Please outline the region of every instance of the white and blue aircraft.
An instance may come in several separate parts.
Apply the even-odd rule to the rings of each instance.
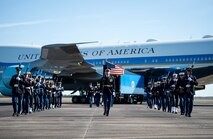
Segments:
[[[11,89],[9,85],[9,82],[13,74],[15,74],[15,69],[14,67],[21,63],[24,67],[35,67],[45,72],[56,75],[59,77],[63,77],[63,84],[66,89],[79,89],[83,86],[78,85],[88,82],[98,80],[102,77],[103,64],[107,61],[111,63],[123,66],[127,70],[131,72],[142,74],[146,76],[164,71],[173,70],[180,70],[192,65],[193,64],[195,68],[192,70],[197,77],[200,85],[213,84],[213,38],[202,38],[204,39],[170,42],[162,42],[154,41],[138,44],[103,45],[96,43],[86,42],[82,43],[62,44],[57,44],[41,46],[36,46],[26,45],[21,46],[13,45],[0,45],[0,92],[4,95],[11,96]]]

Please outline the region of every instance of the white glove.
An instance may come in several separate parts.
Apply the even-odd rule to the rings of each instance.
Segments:
[[[20,78],[21,77],[16,77],[16,81],[17,79],[19,82]]]
[[[188,88],[192,85],[187,84],[186,87]]]
[[[187,79],[190,81],[192,81],[192,78],[190,77]]]
[[[175,88],[175,85],[171,85],[172,88]]]

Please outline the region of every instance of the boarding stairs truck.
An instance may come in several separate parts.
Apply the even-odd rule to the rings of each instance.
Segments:
[[[115,92],[112,94],[114,95],[113,99],[114,103],[118,104],[122,103],[123,104],[135,104],[139,102],[142,103],[142,102],[146,96],[146,94],[144,91],[144,76],[133,73],[126,70],[125,70],[123,75],[115,76]],[[87,103],[89,102],[87,94],[88,94],[87,91],[83,90],[81,90],[79,94],[79,95],[72,96],[72,103]],[[101,90],[100,91],[101,93]]]

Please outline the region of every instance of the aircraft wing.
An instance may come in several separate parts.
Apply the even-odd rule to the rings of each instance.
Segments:
[[[101,75],[97,73],[95,69],[92,68],[93,66],[85,61],[79,50],[77,46],[77,44],[83,44],[81,43],[73,43],[71,44],[60,44],[46,45],[42,47],[40,59],[33,62],[32,65],[45,72],[55,74],[58,76],[69,76],[75,79],[75,78],[85,80],[95,80],[101,78]],[[89,42],[84,42],[87,43],[91,43]]]
[[[203,67],[195,68],[193,69],[193,73],[197,78],[199,85],[202,85],[213,84],[213,66],[206,66],[208,67]]]
[[[192,71],[193,73],[193,75],[195,75],[197,79],[199,85],[204,85],[213,84],[213,66],[209,66],[197,67],[195,66]],[[132,72],[141,74],[148,77],[159,77],[167,75],[168,73],[173,74],[171,73],[176,72],[178,73],[184,71],[185,68],[181,69],[176,69],[170,68],[166,67],[168,68],[151,68],[139,69],[135,69],[129,70]]]

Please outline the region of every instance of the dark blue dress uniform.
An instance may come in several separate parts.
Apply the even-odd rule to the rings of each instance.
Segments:
[[[17,115],[18,117],[19,115],[22,111],[22,107],[23,91],[23,76],[16,74],[17,75],[13,75],[10,81],[10,85],[12,88],[12,96],[13,112],[13,116]],[[18,67],[15,69],[19,72],[21,69],[22,68]]]
[[[179,95],[180,101],[180,109],[181,115],[184,115],[185,111],[185,91],[184,91],[186,84],[185,86],[184,73],[180,72],[182,73],[179,73],[179,78],[177,82],[177,90]]]
[[[149,84],[146,89],[145,91],[147,94],[147,104],[150,109],[152,109],[153,99],[152,98],[153,96],[151,90],[151,85]]]
[[[100,91],[100,84],[97,84],[97,86],[95,86],[95,93],[94,100],[97,107],[99,107],[100,103],[100,96],[101,98]]]
[[[168,110],[166,111],[171,113],[171,108],[172,104],[171,103],[173,96],[172,92],[171,94],[170,82],[170,78],[167,79],[166,87],[166,91],[165,89],[166,95],[166,103]]]
[[[24,103],[23,107],[24,105],[23,110],[25,111],[22,111],[26,113],[24,114],[28,114],[30,109],[30,102],[31,88],[30,78],[26,77],[25,76],[24,84],[25,88],[24,89],[24,98],[23,105]]]
[[[52,83],[48,83],[50,82],[46,83],[45,92],[46,97],[45,100],[45,107],[46,109],[50,109],[50,104],[52,104],[52,102],[51,98],[52,94],[51,89]]]
[[[113,95],[114,89],[114,77],[110,76],[106,77],[108,76],[104,76],[102,80],[103,86],[103,90],[102,88],[103,92],[104,106],[104,115],[108,116],[109,114],[110,109],[110,105],[112,100],[111,101],[112,97],[111,96]]]
[[[40,80],[38,79],[36,79],[35,90],[34,96],[35,98],[35,105],[34,112],[35,110],[39,111],[41,107],[40,102],[40,85],[41,87]]]
[[[88,91],[88,96],[90,107],[91,109],[93,101],[93,96],[95,89],[92,85],[91,83],[90,83]]]
[[[167,108],[166,101],[166,90],[167,84],[166,79],[168,78],[163,78],[163,81],[161,85],[160,86],[160,93],[162,105],[162,111],[166,112],[166,106]]]
[[[64,90],[63,86],[62,88],[60,81],[58,84],[59,84],[56,88],[56,93],[57,99],[56,97],[57,101],[56,99],[57,103],[57,107],[61,108],[62,104],[62,93]]]
[[[40,83],[40,97],[39,95],[40,99],[40,108],[43,112],[44,108],[44,102],[45,88],[45,84],[43,78],[42,79]]]
[[[188,68],[187,73],[185,77],[185,83],[186,85],[185,90],[186,106],[186,111],[185,116],[191,117],[191,115],[193,108],[193,104],[195,92],[195,88],[194,86],[198,85],[198,83],[196,79],[196,77],[191,74],[191,69],[189,69]]]
[[[177,75],[178,74],[173,74],[173,78],[170,82],[171,92],[173,97],[172,97],[171,101],[172,109],[171,108],[172,113],[173,113],[177,114],[178,102],[177,86],[177,80],[178,82]]]
[[[154,105],[154,109],[156,109],[160,110],[161,108],[160,92],[160,87],[157,82],[155,82],[153,87],[151,91],[153,95]]]

